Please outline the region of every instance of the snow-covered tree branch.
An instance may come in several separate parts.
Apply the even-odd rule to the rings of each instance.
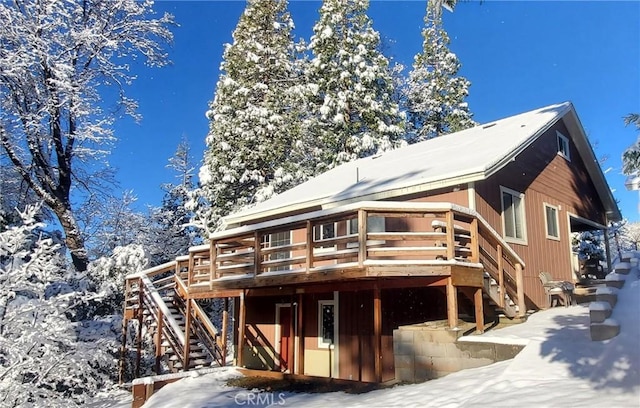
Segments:
[[[142,56],[149,65],[162,66],[168,61],[162,46],[173,38],[167,26],[173,22],[170,15],[150,18],[152,1],[116,0],[83,1],[26,0],[13,2],[0,2],[0,148],[19,175],[56,216],[65,233],[65,242],[77,270],[84,271],[89,263],[84,241],[70,197],[79,180],[89,181],[90,175],[80,170],[95,166],[109,150],[109,145],[116,139],[111,127],[118,107],[128,114],[135,115],[136,103],[125,96],[124,89],[134,78],[129,71],[129,62],[136,56]],[[115,96],[110,102],[106,90],[115,86]]]

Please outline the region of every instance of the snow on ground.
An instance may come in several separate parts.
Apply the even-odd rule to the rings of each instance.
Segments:
[[[487,366],[455,373],[443,378],[419,384],[399,386],[357,395],[340,392],[318,394],[261,392],[226,386],[224,381],[239,374],[232,368],[222,368],[212,374],[191,377],[166,386],[151,397],[144,408],[197,407],[264,407],[293,406],[316,407],[340,406],[345,407],[393,407],[410,406],[433,407],[474,407],[479,406],[502,407],[542,407],[553,406],[576,407],[640,407],[640,281],[633,269],[624,287],[620,290],[618,303],[614,309],[612,318],[621,323],[621,333],[616,337],[607,341],[595,342],[590,340],[588,304],[565,308],[559,307],[533,314],[526,323],[493,331],[477,338],[490,339],[504,343],[527,343],[526,347],[514,359]]]

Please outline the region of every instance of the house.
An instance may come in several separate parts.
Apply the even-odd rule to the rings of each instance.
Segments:
[[[575,257],[572,252],[571,233],[589,230],[606,230],[608,223],[622,218],[572,104],[567,101],[370,157],[344,164],[249,209],[225,218],[226,229],[212,235],[208,244],[191,249],[188,256],[127,278],[127,306],[124,320],[155,321],[158,362],[166,350],[172,350],[173,368],[198,365],[193,349],[209,342],[209,354],[224,363],[228,335],[220,335],[201,309],[200,299],[225,298],[221,320],[222,334],[230,330],[228,302],[233,301],[236,365],[249,368],[362,381],[382,382],[394,379],[394,331],[397,327],[431,321],[445,321],[449,330],[457,328],[462,317],[473,320],[478,331],[483,331],[485,322],[498,312],[516,318],[530,309],[546,308],[548,300],[538,276],[544,270],[557,279],[574,281]]]

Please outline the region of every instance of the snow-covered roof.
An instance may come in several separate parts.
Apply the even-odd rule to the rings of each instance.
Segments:
[[[229,226],[283,214],[328,208],[362,200],[378,200],[486,179],[506,165],[560,119],[567,116],[570,136],[574,141],[604,202],[610,204],[607,208],[612,219],[619,217],[619,211],[570,101],[548,106],[468,129],[341,165],[272,198],[243,211],[224,217],[225,224]]]

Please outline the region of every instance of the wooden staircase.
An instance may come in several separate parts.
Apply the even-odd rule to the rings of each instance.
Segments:
[[[144,339],[152,339],[155,357],[154,372],[160,374],[167,372],[175,372],[215,365],[225,366],[225,345],[222,337],[196,300],[187,298],[184,283],[178,273],[179,261],[167,263],[127,277],[125,287],[125,303],[120,368],[120,381],[124,382],[125,378],[127,355],[135,353],[134,377],[139,377]]]

